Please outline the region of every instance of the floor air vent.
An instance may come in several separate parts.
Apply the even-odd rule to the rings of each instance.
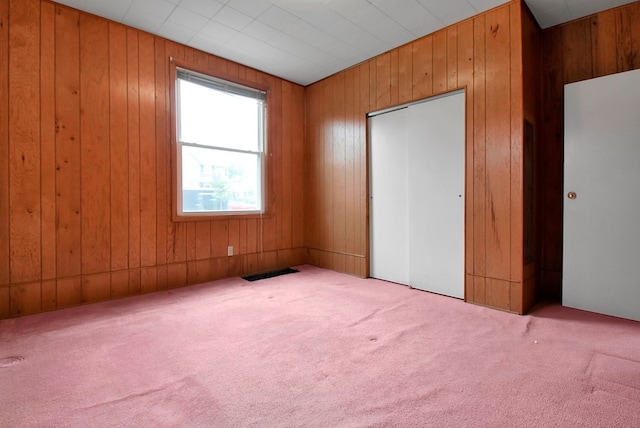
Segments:
[[[263,273],[252,275],[241,277],[245,280],[250,281],[255,281],[259,280],[278,276],[293,273],[299,272],[298,270],[290,268],[282,269]]]

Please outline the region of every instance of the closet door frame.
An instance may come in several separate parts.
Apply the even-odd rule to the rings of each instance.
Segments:
[[[466,160],[466,93],[464,88],[445,93],[408,103],[377,111],[367,114],[367,130],[368,134],[367,143],[368,169],[367,173],[368,191],[368,233],[369,243],[368,248],[369,276],[376,277],[375,258],[375,245],[374,230],[375,224],[374,199],[375,195],[373,170],[372,138],[373,140],[372,126],[373,118],[380,115],[392,113],[398,110],[408,109],[414,106],[461,94],[462,98],[462,110],[459,119],[456,115],[456,120],[462,119],[462,126],[459,134],[456,138],[461,138],[462,150],[460,162],[461,171],[460,184],[461,190],[455,197],[460,198],[461,210],[460,238],[461,242],[459,272],[460,289],[456,289],[454,294],[443,293],[453,297],[465,299],[465,282],[466,272],[465,268],[466,246],[466,180],[467,169]],[[421,284],[414,288],[425,289]],[[406,281],[407,285],[413,286],[410,281]],[[435,290],[426,289],[426,291],[439,292]],[[383,277],[381,279],[390,280]]]

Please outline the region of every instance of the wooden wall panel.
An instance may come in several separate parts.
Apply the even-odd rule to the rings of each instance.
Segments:
[[[10,250],[9,193],[9,115],[0,113],[0,317],[9,315],[9,289],[1,287],[10,283]],[[9,2],[3,1],[0,5],[0,58],[9,58]],[[0,64],[0,111],[8,112],[10,99],[9,90],[9,61],[2,60]]]
[[[433,34],[433,85],[433,89],[432,94],[437,94],[446,92],[448,83],[448,61],[447,36],[449,32],[453,32],[453,28],[448,28],[448,29],[437,32]],[[453,64],[452,69],[455,67]]]
[[[128,207],[129,232],[128,255],[128,262],[129,268],[140,268],[141,252],[140,230],[141,225],[140,212],[140,122],[139,93],[140,89],[139,70],[140,63],[139,54],[139,37],[141,33],[129,27],[126,32],[127,60],[127,109],[128,151],[128,192],[129,196]]]
[[[45,0],[10,0],[0,2],[0,107],[9,114],[0,115],[0,213],[10,213],[0,216],[0,318],[8,317],[179,287],[187,284],[306,263],[304,244],[304,87],[155,36]],[[172,204],[170,96],[170,56],[190,63],[223,78],[235,78],[270,86],[268,106],[268,214],[261,218],[238,218],[172,222]],[[227,257],[227,245],[233,245],[235,256]]]
[[[486,278],[485,284],[486,306],[504,310],[511,310],[511,303],[510,284],[508,281],[491,278]]]
[[[539,189],[540,209],[538,213],[540,228],[540,260],[541,268],[540,293],[553,299],[561,300],[562,244],[563,156],[562,135],[564,131],[563,124],[563,105],[564,101],[562,59],[562,27],[553,27],[543,32],[543,43],[544,61],[542,135],[539,151],[541,161],[545,166],[540,168]]]
[[[458,86],[465,88],[466,105],[465,107],[467,112],[473,112],[474,106],[474,24],[472,20],[467,20],[458,27],[457,34],[457,68],[456,75]],[[472,171],[474,163],[474,153],[473,134],[475,114],[467,114],[465,135],[466,143],[466,154],[465,163],[470,166],[468,170]],[[465,213],[473,213],[473,195],[474,177],[472,173],[467,173],[465,179]],[[473,215],[465,215],[465,242],[473,242],[474,224]],[[472,245],[467,245],[465,248],[465,270],[469,273],[474,271]]]
[[[467,256],[473,258],[473,273],[483,277],[486,273],[487,253],[485,241],[487,226],[486,215],[487,211],[486,172],[486,67],[485,41],[486,35],[485,16],[481,15],[474,20],[474,75],[473,90],[468,92],[473,93],[473,170],[472,174],[473,180],[473,185],[472,189],[467,188],[467,198],[473,199],[472,208],[466,212],[468,227],[473,227],[473,239],[471,246],[467,240],[465,247]],[[467,164],[467,178],[469,175],[469,164]]]
[[[278,186],[282,179],[282,174],[274,174],[272,169],[267,172],[267,190],[268,208],[270,215],[262,218],[262,243],[264,251],[272,251],[277,249],[278,222],[281,206],[282,196],[278,191]],[[272,162],[276,170],[281,171],[282,163],[282,157],[281,159],[283,127],[281,121],[275,121],[272,126],[268,129],[268,137],[269,141],[278,141],[280,144],[268,144],[268,155],[273,159]],[[282,113],[282,82],[266,76],[262,79],[266,84],[274,88],[269,101],[269,111],[273,112],[274,116],[281,117]]]
[[[56,280],[50,280],[46,281],[43,281],[41,285],[41,311],[48,311],[56,309],[56,292],[57,294]]]
[[[194,225],[193,232],[193,240],[195,243],[195,255],[189,259],[207,259],[211,257],[212,240],[215,242],[219,242],[223,237],[219,233],[212,234],[211,227],[211,221],[199,221],[201,222],[191,223]],[[220,222],[216,222],[216,224],[220,224]]]
[[[196,239],[196,222],[190,222],[186,224],[186,260],[192,260],[196,259],[196,250],[198,246]],[[210,235],[208,235],[208,239],[210,239]],[[199,240],[202,241],[202,239]]]
[[[345,72],[344,91],[344,123],[345,159],[345,168],[347,172],[345,176],[345,188],[344,192],[345,196],[344,235],[344,252],[350,254],[355,253],[355,209],[356,199],[355,188],[354,184],[357,179],[357,172],[355,164],[356,158],[355,153],[357,149],[354,143],[355,139],[355,111],[356,101],[354,97],[354,80],[356,73],[356,68],[351,68]],[[348,271],[353,271],[354,266],[344,267]],[[351,258],[344,262],[348,264],[353,263],[353,259]],[[393,92],[397,95],[397,82]],[[397,65],[397,56],[394,61]],[[395,83],[391,82],[392,88]]]
[[[22,103],[10,103],[8,112],[9,120],[9,181],[10,263],[11,283],[17,283],[38,280],[41,274],[40,231],[40,90],[40,39],[39,4],[30,2],[12,2],[10,6],[8,74],[10,97],[30,101]]]
[[[79,58],[79,13],[61,6],[56,6],[55,27],[55,77],[56,147],[56,208],[57,228],[56,245],[56,277],[63,278],[81,274],[81,198],[80,183],[81,179],[80,156],[80,139]]]
[[[305,91],[301,86],[294,85],[292,89],[291,105],[297,107],[292,109],[291,123],[292,125],[291,158],[291,175],[292,179],[291,184],[291,200],[296,202],[291,204],[291,219],[292,237],[291,248],[302,248],[304,245],[304,197],[306,186],[304,174],[304,111],[303,111]],[[241,230],[247,230],[245,221]]]
[[[42,279],[49,280],[56,278],[56,160],[56,149],[55,140],[56,136],[55,107],[55,6],[51,3],[41,3],[41,22],[40,71],[40,155],[41,173],[41,250],[42,258],[41,271]],[[54,280],[43,284],[43,299],[42,309],[47,310],[55,308],[55,298],[51,306],[51,299],[45,297],[45,287],[56,284]]]
[[[541,291],[546,297],[560,299],[562,288],[562,243],[563,167],[564,101],[563,88],[565,84],[640,68],[640,1],[557,26],[543,30],[543,116],[540,158],[544,165],[540,171],[539,211],[541,258]]]
[[[96,46],[109,46],[108,21],[87,15],[81,15],[80,22],[80,110],[81,203],[82,273],[87,274],[110,271],[110,188],[104,184],[110,182],[109,82],[108,69],[103,65],[108,63],[109,52],[105,49],[96,49]]]
[[[154,144],[156,156],[156,230],[155,237],[157,246],[156,253],[156,261],[159,266],[167,263],[168,255],[168,225],[170,225],[170,212],[169,207],[171,191],[170,170],[170,156],[167,143],[170,133],[170,121],[168,113],[170,104],[170,98],[164,89],[169,79],[166,63],[164,39],[155,38],[155,127],[155,140]]]
[[[110,223],[111,227],[110,248],[111,271],[121,270],[129,268],[128,252],[129,238],[129,221],[128,217],[129,209],[128,161],[127,102],[127,36],[125,27],[114,23],[109,23],[109,86],[110,96],[109,101],[110,159]]]
[[[82,277],[76,275],[75,277],[63,278],[57,280],[56,289],[56,308],[63,308],[78,305],[82,303]]]
[[[391,53],[387,53],[377,57],[372,64],[375,63],[376,75],[376,80],[375,84],[376,90],[376,109],[382,109],[391,105]],[[344,103],[340,104],[341,99],[336,99],[334,104],[335,108],[340,106],[344,106]],[[345,73],[341,73],[335,77],[337,79],[344,78]],[[337,95],[344,94],[344,91],[340,91],[340,87],[335,89],[338,91]]]
[[[394,50],[389,52],[390,60],[390,104],[395,105],[399,104],[399,50]]]
[[[304,245],[308,247],[308,243],[318,243],[318,238],[316,233],[319,223],[315,216],[317,212],[318,196],[319,191],[318,172],[320,168],[320,163],[318,157],[318,149],[320,145],[305,144],[303,149],[304,169],[304,182],[306,191],[304,197],[303,211],[305,220],[304,227]],[[305,122],[309,123],[313,117],[320,121],[319,111],[322,95],[319,89],[321,85],[317,84],[310,87],[305,88],[304,92],[305,96]],[[320,140],[321,127],[319,123],[314,127],[310,127],[305,130],[305,139]],[[306,100],[312,98],[315,103],[307,103]],[[313,223],[309,220],[313,218]]]
[[[282,124],[281,166],[279,169],[283,172],[277,176],[280,177],[278,193],[282,199],[281,209],[277,218],[278,219],[277,248],[290,248],[292,241],[291,235],[292,231],[291,217],[292,213],[292,201],[291,196],[293,178],[292,173],[291,144],[292,146],[292,111],[291,107],[292,85],[287,82],[283,82],[282,87]]]
[[[486,273],[488,277],[506,280],[510,279],[511,267],[511,218],[510,177],[511,161],[510,155],[511,143],[511,134],[510,130],[511,114],[510,70],[511,66],[510,51],[510,11],[508,6],[494,10],[486,14],[485,26],[486,96],[485,128],[486,132],[485,159],[486,175],[485,179],[486,189],[486,234],[485,238],[486,252]]]
[[[141,290],[141,274],[140,269],[129,269],[128,290],[128,294],[133,295],[140,294]]]
[[[563,57],[566,58],[563,69],[563,77],[564,83],[569,83],[590,78],[592,75],[593,67],[591,51],[592,36],[591,29],[591,19],[583,19],[573,22],[572,31],[562,31],[562,38]]]
[[[150,267],[141,268],[141,293],[149,293],[157,291],[157,270],[155,266]]]
[[[592,48],[592,55],[595,59],[593,69],[594,77],[598,77],[612,74],[617,72],[617,53],[615,49],[606,48],[616,45],[616,15],[613,9],[591,17],[591,39],[590,44]]]
[[[111,299],[125,297],[129,294],[128,286],[129,282],[129,272],[125,270],[121,271],[115,271],[111,273],[110,296]]]
[[[533,173],[533,198],[531,210],[531,226],[523,222],[522,236],[526,235],[526,230],[531,230],[533,260],[524,266],[521,304],[523,311],[527,311],[536,302],[536,296],[539,292],[540,272],[540,257],[539,220],[536,214],[539,205],[540,179],[543,174],[541,170],[543,164],[540,157],[541,150],[542,120],[543,115],[542,108],[542,32],[530,11],[525,6],[522,15],[522,56],[523,60],[522,79],[523,109],[524,119],[533,124],[533,157],[532,161]],[[523,182],[522,189],[523,193],[522,218],[527,219],[525,211],[529,207],[525,201],[526,188],[524,167],[522,171]],[[522,150],[518,151],[523,160],[522,165],[526,164],[524,157],[524,140],[521,141]],[[526,250],[523,245],[522,249],[523,259]],[[521,244],[526,245],[527,240],[526,236]],[[524,139],[524,127],[521,134]],[[527,229],[528,225],[532,229]]]
[[[397,75],[399,90],[397,104],[402,104],[408,102],[412,99],[413,81],[413,44],[408,44],[398,48],[398,68]]]
[[[156,222],[157,214],[156,202],[157,198],[156,191],[156,140],[155,136],[156,128],[155,120],[156,116],[155,45],[154,37],[145,33],[141,33],[139,39],[139,102],[140,132],[140,260],[140,266],[155,266],[157,262]]]
[[[332,87],[333,91],[331,95],[333,102],[331,106],[331,149],[328,154],[332,168],[330,173],[334,184],[331,199],[327,201],[333,220],[333,225],[330,244],[341,254],[345,253],[346,205],[346,185],[354,185],[348,181],[345,173],[346,161],[345,120],[346,109],[345,98],[345,72],[336,77],[337,81]],[[387,55],[380,68],[375,64],[377,71],[376,77],[382,80],[383,95],[377,99],[378,104],[389,99],[390,81],[388,76],[389,64],[389,59]]]
[[[107,272],[98,274],[84,275],[82,278],[81,286],[82,302],[87,303],[97,302],[107,300],[110,298],[111,278],[111,274]]]
[[[473,289],[467,289],[467,295],[466,297],[467,301],[478,303],[476,304],[486,305],[486,278],[481,276],[476,276],[468,275],[467,280],[467,284],[473,284]]]
[[[631,41],[631,31],[632,25],[629,14],[630,8],[619,8],[614,10],[616,21],[616,40],[617,62],[617,68],[618,72],[628,71],[633,69],[634,62],[633,51]],[[633,24],[638,25],[637,21]]]
[[[41,284],[37,281],[32,283],[24,283],[10,287],[10,305],[11,311],[10,316],[18,316],[36,313],[41,311]]]
[[[405,102],[424,98],[433,94],[433,36],[428,35],[415,41],[411,44],[412,48],[412,83],[412,95],[411,99],[406,99]],[[366,108],[365,113],[370,112]]]
[[[524,182],[523,178],[524,164],[523,148],[524,128],[524,97],[523,82],[524,78],[523,71],[523,46],[524,42],[522,32],[524,12],[518,12],[526,6],[511,4],[509,29],[510,33],[510,40],[517,40],[519,43],[510,43],[510,58],[515,58],[519,60],[511,60],[510,79],[510,90],[511,108],[510,117],[511,121],[510,132],[510,237],[510,267],[509,280],[523,280],[524,253],[524,229],[523,225],[524,217],[523,203],[524,199]],[[521,312],[521,305],[517,306],[513,298],[511,302],[515,312]],[[527,68],[532,66],[528,63]]]
[[[515,312],[526,310],[517,295],[522,289],[523,273],[522,234],[522,196],[523,60],[521,23],[523,6],[518,2],[512,2],[422,38],[316,83],[306,89],[307,123],[306,173],[308,214],[305,218],[305,240],[311,263],[356,275],[368,275],[367,130],[366,113],[465,87],[467,96],[466,248],[467,300]],[[357,102],[355,115],[351,117],[348,99],[352,95]],[[343,222],[354,228],[354,233],[341,234]],[[356,200],[346,197],[347,205],[343,210],[343,196],[357,194]],[[355,122],[353,132],[342,128],[351,121]]]
[[[321,154],[324,168],[321,171],[321,193],[322,197],[321,204],[318,215],[320,216],[322,226],[319,231],[320,237],[320,241],[325,245],[331,246],[333,243],[333,238],[334,224],[336,220],[333,211],[333,198],[334,186],[325,186],[326,183],[332,183],[334,170],[333,149],[334,138],[332,125],[334,120],[332,108],[332,104],[334,93],[333,86],[327,86],[323,90],[327,91],[326,97],[324,97],[323,110],[325,121],[323,129],[323,136],[329,144],[322,145]],[[375,70],[370,70],[375,77]],[[375,103],[375,99],[372,98],[371,102]],[[370,81],[373,80],[370,73]]]
[[[628,7],[630,26],[632,55],[631,53],[632,63],[632,69],[637,69],[640,65],[640,25],[637,23],[640,22],[640,2],[636,2]]]
[[[4,287],[0,287],[0,318],[5,319],[3,318],[8,318],[12,316],[11,311],[11,300],[10,295],[11,287],[6,286]]]
[[[458,55],[458,31],[461,26],[454,26],[447,29],[447,58],[446,62],[447,66],[447,90],[454,90],[459,87],[458,80],[458,73],[460,66],[458,63],[459,56]]]

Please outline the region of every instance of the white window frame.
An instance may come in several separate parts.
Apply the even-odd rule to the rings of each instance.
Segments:
[[[172,131],[175,144],[174,157],[174,178],[175,182],[174,193],[174,217],[191,220],[200,217],[206,218],[232,216],[261,216],[266,213],[266,176],[267,164],[266,160],[267,132],[267,90],[245,85],[193,70],[191,67],[177,66],[174,61],[173,74],[173,103],[172,107],[174,117]],[[220,91],[257,99],[262,102],[262,111],[259,119],[262,132],[259,138],[258,151],[238,149],[200,144],[196,142],[180,141],[179,80],[190,81]],[[239,153],[245,153],[258,156],[258,175],[259,179],[258,190],[260,194],[258,200],[259,208],[254,210],[218,210],[184,211],[183,190],[183,166],[182,153],[184,147],[193,147]]]

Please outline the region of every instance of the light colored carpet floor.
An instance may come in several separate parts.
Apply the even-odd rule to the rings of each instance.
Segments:
[[[540,307],[528,316],[513,315],[383,281],[361,279],[309,266],[300,266],[301,272],[253,282],[236,278],[93,305],[0,321],[0,427],[13,427],[349,427],[640,427],[640,323],[551,305]]]

